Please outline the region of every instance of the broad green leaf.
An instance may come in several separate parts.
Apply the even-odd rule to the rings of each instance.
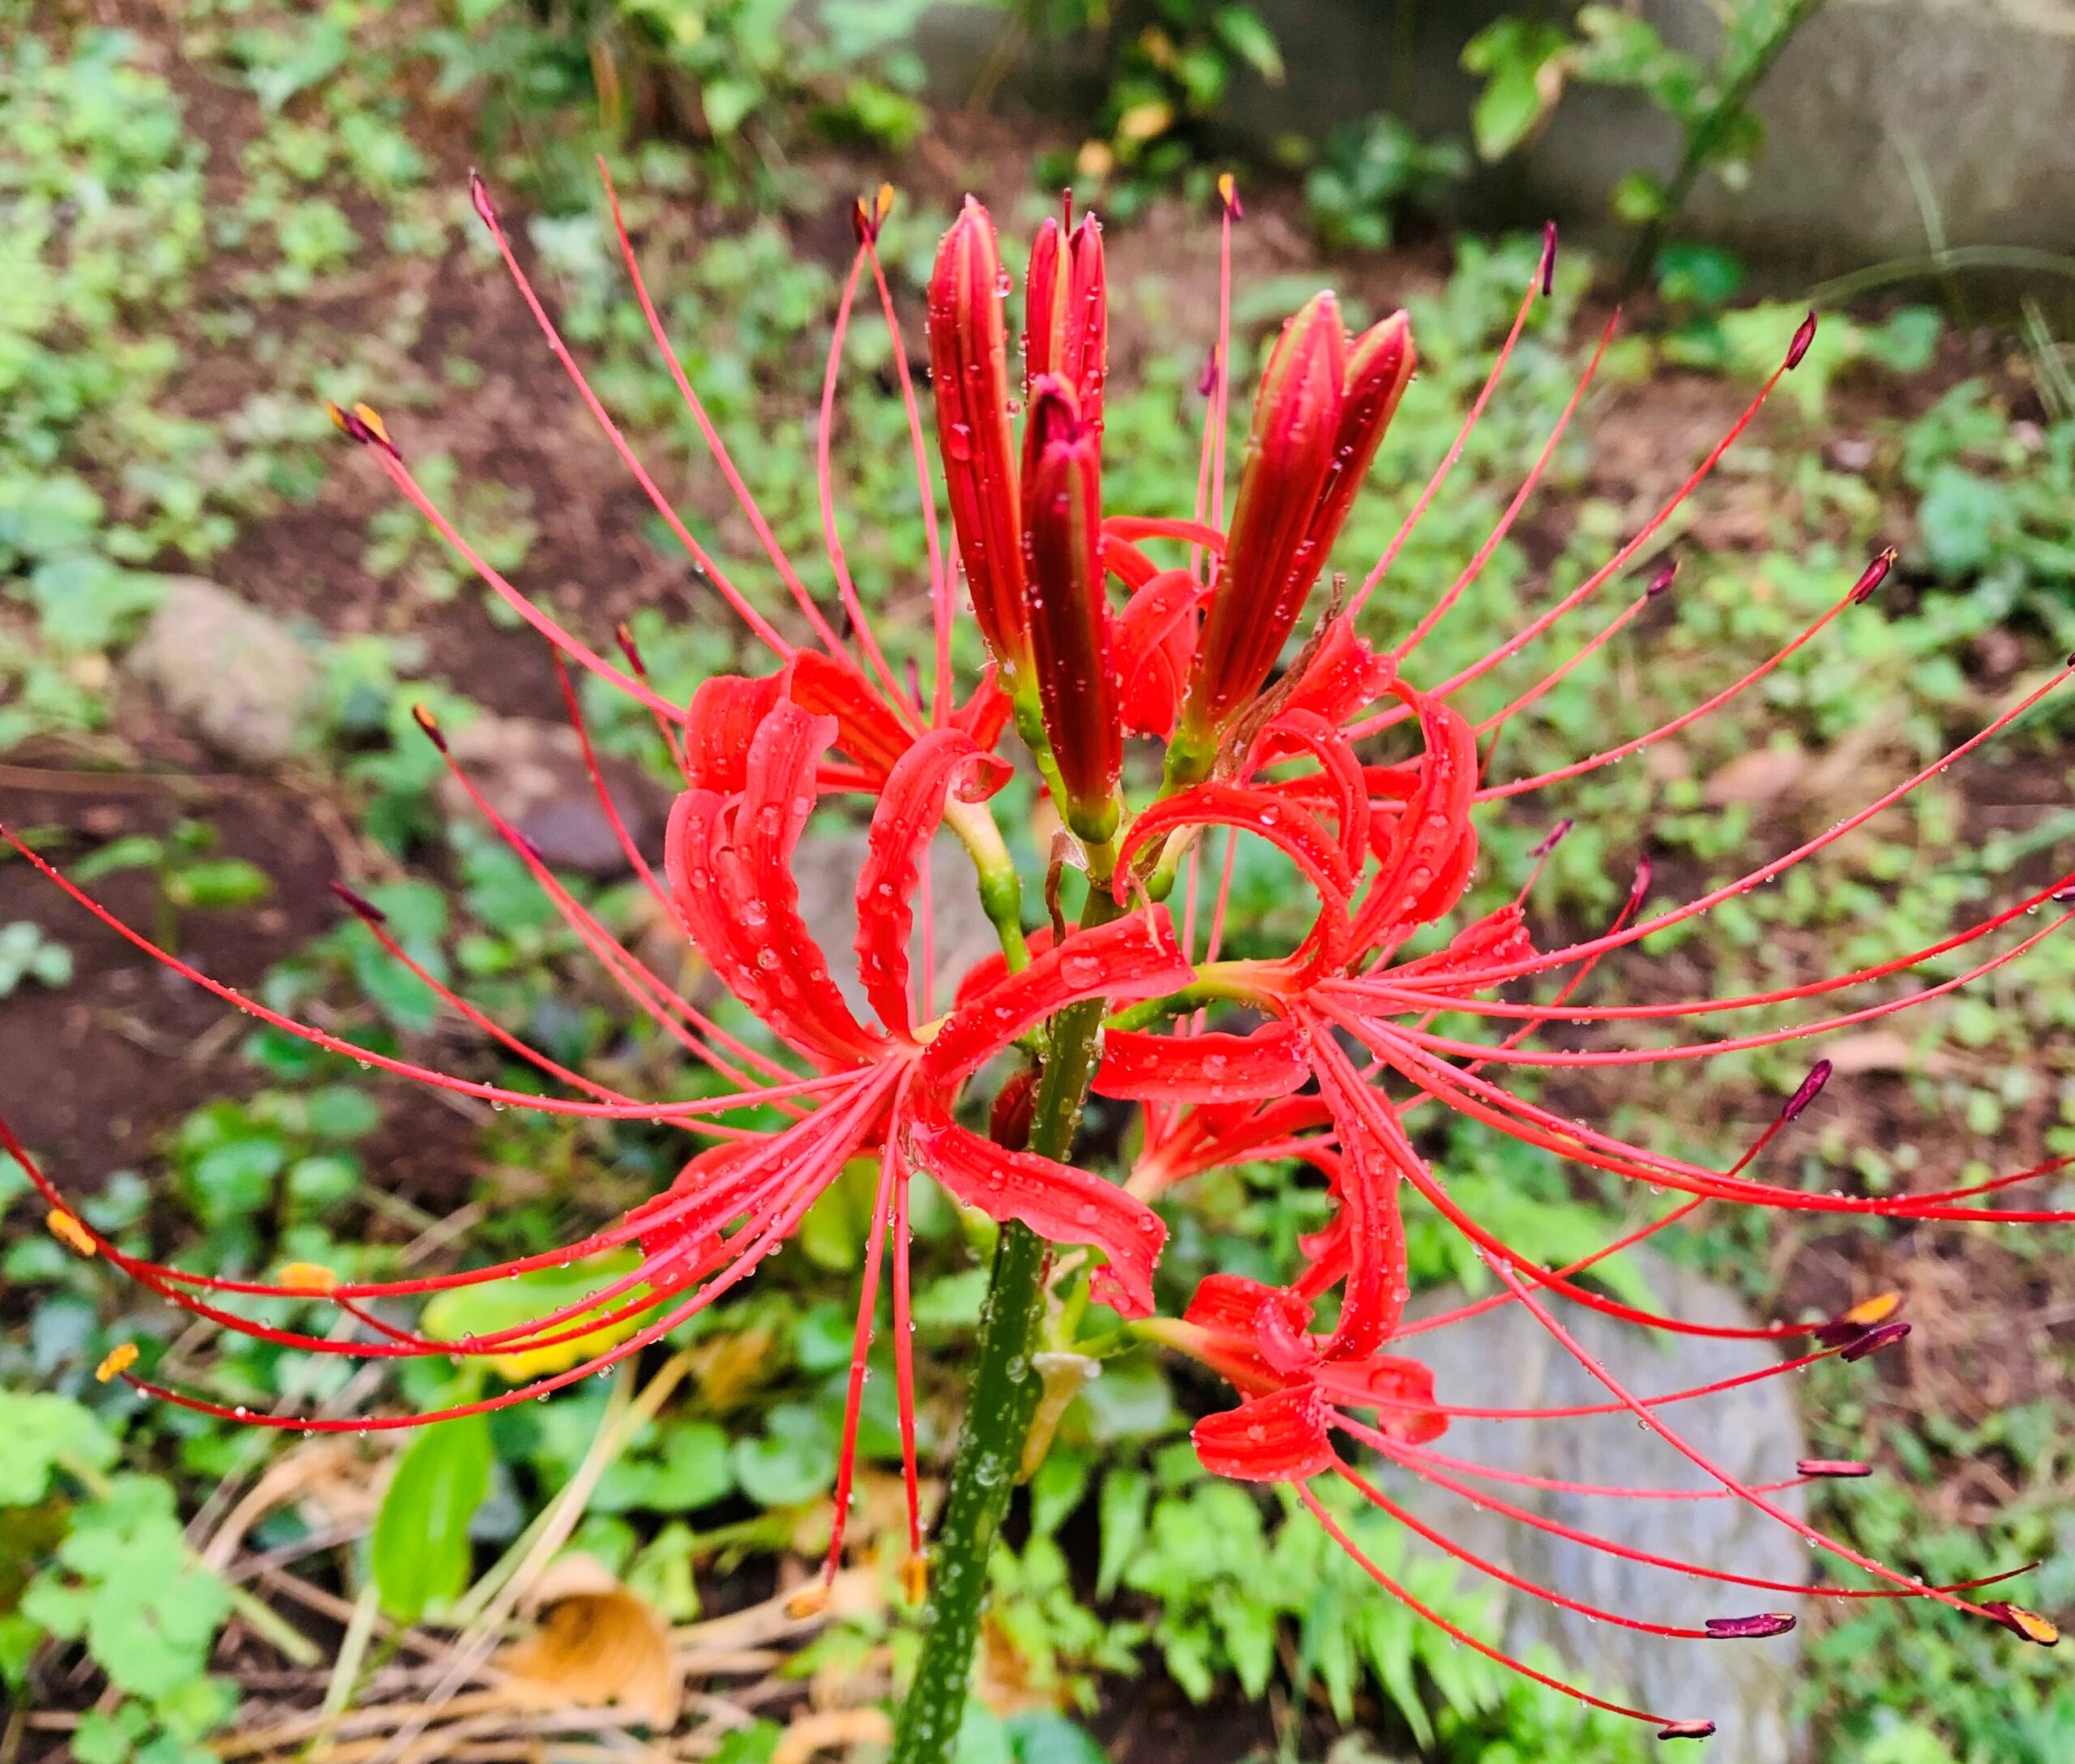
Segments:
[[[430,1426],[413,1441],[399,1462],[377,1515],[370,1549],[371,1567],[383,1610],[398,1622],[414,1622],[430,1608],[451,1601],[468,1584],[472,1558],[468,1524],[488,1492],[493,1453],[487,1419],[477,1414]]]
[[[66,1463],[97,1471],[114,1462],[118,1444],[90,1411],[69,1398],[50,1393],[0,1391],[0,1437],[7,1442],[0,1454],[0,1507],[28,1506],[42,1501],[49,1492],[53,1472]]]
[[[503,1334],[565,1308],[616,1281],[640,1265],[640,1254],[631,1247],[498,1281],[443,1291],[426,1306],[424,1330],[437,1340],[457,1341]],[[486,1361],[498,1377],[514,1383],[561,1371],[609,1349],[637,1332],[645,1319],[635,1313],[551,1344],[494,1355]],[[546,1332],[558,1336],[593,1317],[640,1300],[648,1289],[637,1286],[592,1312],[580,1314]]]

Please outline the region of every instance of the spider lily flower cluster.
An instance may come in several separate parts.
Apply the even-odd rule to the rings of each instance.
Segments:
[[[1107,302],[1102,236],[1092,216],[1039,229],[1025,285],[1020,437],[1007,349],[1008,276],[984,209],[969,200],[942,242],[927,311],[929,387],[914,385],[878,241],[890,195],[858,204],[856,250],[835,315],[817,475],[840,610],[816,601],[743,489],[728,451],[679,365],[612,208],[631,283],[691,413],[790,601],[782,615],[760,610],[674,512],[565,349],[481,187],[475,204],[556,360],[716,593],[768,651],[768,671],[708,679],[685,704],[661,696],[622,632],[623,666],[545,612],[486,564],[366,408],[336,413],[340,426],[495,593],[571,664],[610,682],[651,713],[682,779],[660,867],[651,864],[598,790],[629,866],[724,987],[764,1025],[753,1044],[728,1031],[613,939],[448,757],[475,803],[635,1008],[725,1082],[717,1094],[647,1101],[611,1090],[526,1044],[423,969],[350,888],[340,897],[383,947],[503,1050],[547,1080],[543,1094],[503,1088],[370,1051],[287,1017],[150,945],[30,848],[14,848],[75,902],[226,1003],[319,1045],[439,1087],[518,1108],[680,1129],[691,1143],[666,1190],[584,1240],[518,1261],[381,1282],[297,1265],[274,1279],[237,1278],[135,1257],[94,1231],[9,1132],[5,1142],[41,1185],[53,1231],[196,1317],[317,1355],[464,1360],[617,1338],[571,1366],[433,1414],[251,1416],[296,1428],[390,1428],[531,1400],[640,1352],[742,1283],[849,1165],[868,1156],[876,1169],[828,1571],[843,1552],[866,1358],[889,1274],[911,1549],[923,1552],[910,1347],[908,1188],[915,1171],[1059,1251],[1050,1277],[1223,1379],[1231,1405],[1194,1429],[1201,1461],[1225,1477],[1288,1485],[1341,1543],[1361,1554],[1312,1485],[1333,1477],[1470,1566],[1522,1593],[1657,1636],[1727,1641],[1780,1633],[1794,1618],[1776,1611],[1647,1623],[1531,1583],[1415,1516],[1375,1478],[1377,1465],[1619,1557],[1756,1595],[1807,1591],[1555,1522],[1495,1492],[1477,1463],[1436,1445],[1461,1411],[1436,1389],[1418,1338],[1499,1305],[1519,1305],[1606,1389],[1587,1411],[1628,1415],[1748,1504],[1874,1583],[1826,1598],[1926,1598],[2053,1641],[2047,1620],[1975,1588],[1923,1586],[1818,1531],[1782,1504],[1782,1491],[1868,1467],[1808,1459],[1749,1484],[1710,1460],[1679,1418],[1722,1386],[1636,1393],[1577,1339],[1553,1299],[1653,1329],[1746,1338],[1754,1378],[1865,1356],[1906,1334],[1891,1299],[1811,1325],[1726,1330],[1649,1312],[1588,1280],[1595,1263],[1712,1204],[1916,1221],[2065,1219],[2004,1205],[2001,1192],[2059,1164],[1923,1194],[1816,1194],[1759,1172],[1830,1075],[1820,1063],[1737,1156],[1702,1165],[1558,1115],[1505,1081],[1515,1072],[1665,1064],[1816,1037],[1953,991],[2019,957],[2075,916],[2062,878],[1925,947],[1801,984],[1714,998],[1594,1004],[1581,995],[1599,963],[1818,854],[2008,727],[2060,683],[2060,675],[2003,710],[1950,753],[1809,841],[1695,898],[1647,914],[1648,861],[1603,929],[1571,941],[1538,938],[1527,893],[1471,918],[1478,822],[1690,725],[1741,694],[1868,599],[1888,554],[1774,654],[1668,723],[1601,752],[1495,778],[1489,739],[1671,585],[1662,530],[1807,349],[1811,326],[1678,490],[1614,556],[1446,679],[1421,665],[1426,637],[1450,614],[1525,504],[1592,376],[1590,368],[1491,538],[1380,647],[1358,619],[1458,454],[1462,436],[1414,502],[1397,537],[1353,591],[1319,588],[1337,536],[1415,364],[1404,316],[1348,334],[1337,304],[1321,293],[1288,320],[1256,391],[1229,517],[1224,503],[1232,340],[1221,328],[1205,378],[1202,471],[1171,507],[1112,510],[1102,478]],[[882,648],[841,540],[829,440],[844,336],[868,285],[892,331],[926,523],[935,670],[904,677]],[[1439,1110],[1681,1201],[1569,1266],[1539,1265],[1458,1203],[1418,1137]],[[1192,1176],[1241,1162],[1292,1160],[1329,1189],[1333,1220],[1281,1285],[1215,1274],[1174,1317],[1154,1316],[1159,1214]],[[794,874],[802,826],[824,796],[862,799],[871,815],[856,893],[858,974],[870,1016],[854,1012],[803,918]],[[1227,901],[1201,860],[1204,834],[1264,841],[1316,896],[1316,916],[1286,951],[1241,960],[1220,955]],[[1076,925],[1027,923],[1020,882],[990,800],[1012,774],[1012,729],[1055,801],[1089,905]],[[493,1334],[433,1338],[410,1306],[428,1295],[632,1245],[634,1265],[580,1300]],[[922,882],[926,848],[947,828],[969,852],[1002,946],[939,1008]],[[1410,1320],[1402,1198],[1408,1188],[1464,1234],[1499,1282],[1491,1295]],[[1641,579],[1495,713],[1465,709],[1470,689],[1628,576]],[[1088,1090],[1143,1112],[1122,1181],[1073,1159],[1072,1123]],[[1739,1016],[1855,992],[1871,1000],[1788,1026],[1628,1047],[1624,1030]],[[1361,1558],[1381,1585],[1475,1649],[1671,1737],[1705,1734],[1704,1719],[1634,1709],[1568,1685],[1454,1629],[1380,1565]],[[959,683],[949,664],[960,578],[991,664]],[[1463,436],[1496,385],[1538,298],[1547,294],[1553,233]],[[208,1414],[243,1412],[136,1371],[134,1350],[104,1367],[151,1394]],[[1911,991],[1877,987],[1940,957],[1984,945],[1965,970]],[[335,1307],[341,1328],[272,1321],[263,1300]],[[1694,1496],[1654,1489],[1551,1486],[1618,1503]],[[1588,1046],[1545,1044],[1558,1022],[1591,1025]],[[1450,1036],[1435,1026],[1465,1016],[1487,1034]]]

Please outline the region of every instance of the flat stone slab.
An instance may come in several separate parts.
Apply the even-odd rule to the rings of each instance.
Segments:
[[[1505,1588],[1508,1646],[1517,1653],[1544,1643],[1596,1688],[1629,1692],[1644,1706],[1675,1717],[1711,1717],[1719,1726],[1709,1754],[1739,1764],[1790,1764],[1795,1753],[1790,1710],[1799,1661],[1799,1636],[1712,1642],[1660,1638],[1586,1618]],[[1478,1508],[1436,1486],[1397,1473],[1391,1491],[1453,1541],[1536,1583],[1628,1616],[1699,1628],[1707,1618],[1799,1608],[1793,1595],[1721,1585],[1624,1561]],[[1607,1500],[1457,1477],[1541,1517],[1646,1552],[1797,1585],[1809,1580],[1812,1552],[1787,1528],[1735,1498],[1683,1501]],[[1719,1487],[1628,1413],[1556,1420],[1459,1420],[1432,1449],[1495,1469],[1579,1484],[1705,1491]],[[1517,1303],[1409,1340],[1405,1349],[1434,1369],[1437,1397],[1450,1404],[1494,1407],[1587,1406],[1611,1401],[1606,1389]],[[1630,1390],[1643,1397],[1702,1385],[1762,1365],[1775,1354],[1767,1344],[1652,1333],[1566,1303],[1554,1308],[1564,1325]],[[1769,1380],[1665,1411],[1665,1419],[1724,1469],[1748,1484],[1790,1477],[1806,1450],[1787,1380]],[[1661,1311],[1696,1323],[1742,1327],[1755,1321],[1733,1294],[1657,1257],[1640,1258]],[[1427,1296],[1411,1313],[1430,1314],[1462,1299],[1456,1291]],[[1771,1497],[1799,1518],[1805,1514],[1799,1489]],[[1462,1583],[1489,1582],[1462,1567]]]

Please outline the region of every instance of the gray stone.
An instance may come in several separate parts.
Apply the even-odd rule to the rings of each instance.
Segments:
[[[219,586],[198,577],[171,578],[142,636],[130,649],[124,665],[130,677],[149,687],[173,714],[225,754],[257,766],[277,763],[294,750],[310,704],[315,675],[310,653],[280,622]]]
[[[450,752],[494,809],[528,838],[548,864],[603,878],[618,876],[631,868],[584,764],[580,742],[572,727],[541,720],[483,715],[449,734]],[[614,807],[638,850],[652,861],[658,856],[670,794],[635,767],[610,756],[601,756],[600,767]],[[450,776],[441,781],[441,801],[448,815],[464,820],[477,813],[460,786]]]
[[[1549,1644],[1572,1670],[1673,1717],[1711,1717],[1719,1726],[1709,1753],[1738,1764],[1787,1764],[1795,1753],[1790,1709],[1799,1650],[1799,1636],[1714,1642],[1658,1638],[1564,1612],[1517,1591],[1507,1592],[1507,1642],[1514,1651]],[[1793,1595],[1726,1586],[1619,1560],[1484,1510],[1431,1484],[1401,1475],[1393,1489],[1439,1531],[1529,1580],[1630,1617],[1700,1627],[1705,1618],[1797,1608]],[[1487,1483],[1480,1488],[1542,1517],[1660,1555],[1797,1585],[1809,1580],[1811,1551],[1790,1530],[1739,1500],[1619,1501]],[[1458,1420],[1434,1449],[1495,1469],[1604,1486],[1707,1489],[1720,1486],[1627,1414],[1546,1421]],[[1607,1390],[1517,1303],[1414,1338],[1407,1350],[1433,1368],[1440,1399],[1469,1406],[1563,1406],[1609,1402]],[[1747,1484],[1790,1477],[1805,1450],[1788,1382],[1775,1379],[1666,1411],[1665,1419],[1699,1450]],[[1662,1334],[1565,1304],[1555,1308],[1564,1325],[1630,1390],[1647,1396],[1708,1383],[1764,1364],[1766,1344]],[[1658,1311],[1708,1325],[1748,1326],[1753,1320],[1734,1295],[1656,1257],[1641,1257]],[[1799,1518],[1806,1505],[1795,1489],[1771,1498]],[[1461,1294],[1431,1295],[1414,1314],[1444,1308]]]
[[[866,835],[811,832],[802,838],[793,870],[800,887],[802,913],[811,932],[828,961],[832,977],[851,1009],[868,1024],[875,1021],[858,983],[855,950],[857,928],[854,892],[866,850]],[[939,834],[931,848],[928,872],[932,900],[933,950],[937,981],[936,1009],[948,1009],[956,983],[976,961],[1000,948],[997,936],[980,906],[972,863],[965,851],[949,835]],[[920,962],[920,908],[916,909],[917,937],[911,944],[911,961]]]

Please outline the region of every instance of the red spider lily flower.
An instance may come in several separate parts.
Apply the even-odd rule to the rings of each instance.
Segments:
[[[907,1182],[926,1169],[961,1201],[1091,1253],[1067,1259],[1102,1299],[1230,1383],[1233,1406],[1205,1417],[1195,1441],[1206,1467],[1247,1481],[1284,1483],[1378,1582],[1470,1646],[1671,1739],[1709,1730],[1591,1696],[1463,1633],[1364,1556],[1309,1485],[1333,1475],[1468,1566],[1514,1589],[1643,1633],[1706,1642],[1761,1640],[1788,1626],[1773,1610],[1647,1624],[1514,1575],[1399,1505],[1367,1472],[1375,1461],[1512,1521],[1674,1574],[1754,1593],[1806,1591],[1566,1525],[1506,1499],[1490,1485],[1521,1479],[1441,1451],[1451,1422],[1477,1417],[1625,1414],[1692,1462],[1713,1486],[1699,1491],[1525,1479],[1611,1505],[1629,1500],[1737,1499],[1880,1583],[1834,1598],[1928,1597],[2051,1646],[2057,1630],[2025,1608],[1966,1595],[2003,1577],[1920,1586],[1794,1516],[1783,1489],[1864,1473],[1856,1461],[1804,1460],[1778,1481],[1750,1483],[1718,1465],[1684,1430],[1688,1406],[1820,1360],[1875,1355],[1902,1338],[1891,1297],[1816,1325],[1786,1321],[1738,1329],[1655,1312],[1589,1282],[1609,1257],[1709,1204],[1907,1221],[2064,1221],[2065,1212],[2004,1205],[2004,1192],[2073,1160],[1908,1196],[1825,1195],[1767,1178],[1762,1160],[1831,1078],[1820,1063],[1735,1158],[1701,1163],[1556,1114],[1506,1081],[1516,1069],[1584,1073],[1770,1048],[1902,1012],[2000,970],[2075,918],[2074,876],[2025,894],[1925,946],[1806,983],[1713,999],[1589,1002],[1604,960],[1807,862],[1962,760],[2042,702],[2058,674],[1991,718],[1950,753],[1779,857],[1696,897],[1651,912],[1648,860],[1602,931],[1562,940],[1540,938],[1530,919],[1533,877],[1511,902],[1461,914],[1479,852],[1479,821],[1506,807],[1675,735],[1761,682],[1870,597],[1889,566],[1885,554],[1773,655],[1694,707],[1638,738],[1504,780],[1492,775],[1492,739],[1670,586],[1664,528],[1808,347],[1798,332],[1779,370],[1676,491],[1601,568],[1444,679],[1425,677],[1418,654],[1502,543],[1551,458],[1602,358],[1597,352],[1517,493],[1453,582],[1384,649],[1354,623],[1458,457],[1546,292],[1553,235],[1456,443],[1346,604],[1275,671],[1394,408],[1414,358],[1401,316],[1350,342],[1330,295],[1311,302],[1285,329],[1263,382],[1228,524],[1224,507],[1231,228],[1239,214],[1224,191],[1218,332],[1194,506],[1103,514],[1099,483],[1106,321],[1101,238],[1091,221],[1041,230],[1029,277],[1028,432],[1012,446],[999,254],[985,211],[969,202],[945,238],[929,292],[935,466],[877,243],[888,198],[859,208],[858,247],[836,307],[817,445],[823,529],[841,617],[832,618],[792,567],[670,349],[622,229],[620,241],[638,301],[722,475],[791,602],[782,626],[759,609],[674,512],[574,362],[477,186],[478,209],[530,310],[588,409],[716,593],[772,654],[763,676],[704,683],[688,706],[659,696],[630,642],[622,669],[549,615],[482,560],[413,473],[404,451],[370,410],[339,413],[341,428],[490,586],[571,662],[645,707],[684,777],[658,875],[618,820],[565,675],[563,691],[612,826],[640,884],[764,1027],[768,1043],[733,1036],[625,948],[559,882],[448,756],[477,806],[635,1008],[725,1088],[691,1100],[637,1098],[571,1071],[521,1040],[429,972],[350,888],[340,892],[386,953],[508,1055],[540,1073],[549,1095],[446,1075],[301,1024],[155,948],[11,836],[9,842],[97,918],[225,1002],[321,1046],[441,1088],[511,1107],[597,1120],[640,1120],[693,1137],[677,1180],[584,1240],[499,1265],[385,1282],[299,1265],[246,1282],[132,1257],[92,1229],[1,1124],[0,1139],[41,1188],[51,1230],[174,1304],[231,1329],[314,1353],[464,1359],[575,1345],[610,1325],[624,1338],[578,1364],[445,1415],[524,1401],[637,1353],[746,1279],[854,1158],[878,1162],[841,1465],[832,1572],[841,1548],[866,1355],[890,1260],[896,1368],[913,1546],[920,1550],[908,1334]],[[828,441],[844,334],[868,273],[894,347],[921,490],[934,601],[932,686],[906,682],[878,643],[843,558]],[[1541,1266],[1465,1205],[1423,1150],[1423,1124],[1442,1110],[1589,1169],[1680,1198],[1650,1222],[1559,1269]],[[1149,1204],[1205,1171],[1267,1158],[1301,1159],[1322,1176],[1333,1206],[1280,1286],[1214,1275],[1178,1318],[1154,1319],[1153,1272],[1165,1232]],[[958,1124],[975,1075],[1019,1044],[1048,1055],[1063,1017],[1108,1013],[1092,1087],[1141,1112],[1140,1150],[1122,1186],[1031,1149],[1038,1093],[1028,1067],[994,1098],[988,1137]],[[1018,884],[989,805],[1009,763],[995,752],[1012,701],[1106,895],[1081,926],[1025,934]],[[1606,1400],[1566,1408],[1466,1408],[1419,1361],[1418,1338],[1500,1305],[1517,1305],[1606,1390]],[[868,1021],[845,1003],[803,920],[794,876],[806,817],[825,791],[862,794],[872,805],[867,856],[857,887],[858,974]],[[580,1301],[467,1342],[430,1340],[397,1307],[458,1287],[632,1246],[634,1266]],[[1551,1301],[1660,1330],[1748,1341],[1760,1357],[1748,1372],[1696,1389],[1633,1391],[1581,1342]],[[1003,950],[974,965],[940,1015],[933,1000],[922,854],[940,825],[973,854]],[[1264,840],[1295,867],[1318,910],[1302,939],[1273,954],[1221,955],[1239,837]],[[1410,1188],[1487,1260],[1500,1285],[1489,1296],[1432,1316],[1410,1317],[1401,1196]],[[1495,711],[1478,714],[1470,691],[1614,582],[1648,572],[1644,586]],[[939,466],[977,622],[1000,669],[960,702],[951,678],[952,572],[935,525]],[[330,1304],[347,1328],[332,1335],[259,1321],[231,1300]],[[1122,769],[1122,733],[1170,742],[1160,779],[1140,791]],[[1644,1031],[1769,1012],[1805,1020],[1670,1042]],[[272,1425],[401,1428],[428,1417],[262,1417]],[[231,1408],[142,1378],[119,1352],[108,1374],[216,1414]],[[1910,991],[1883,985],[1955,955],[1970,964]],[[1224,875],[1206,890],[1206,834],[1226,830]],[[1174,541],[1187,566],[1162,569],[1140,542]],[[1212,1027],[1204,1013],[1232,1006],[1248,1013],[1243,1028]]]

